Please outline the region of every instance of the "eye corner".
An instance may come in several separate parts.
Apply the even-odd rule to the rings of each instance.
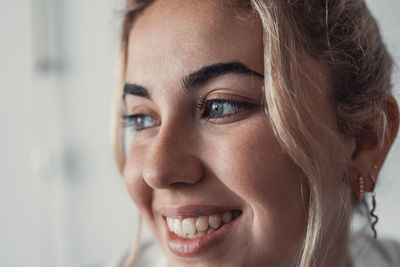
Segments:
[[[134,132],[138,132],[142,131],[159,126],[161,123],[159,119],[158,119],[154,116],[153,115],[139,112],[138,113],[128,114],[123,115],[124,122],[123,120],[123,122],[124,128],[129,128]]]

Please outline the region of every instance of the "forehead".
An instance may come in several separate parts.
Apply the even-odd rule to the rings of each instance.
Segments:
[[[128,51],[127,80],[133,80],[137,82],[148,83],[154,79],[154,74],[167,75],[168,73],[175,77],[185,75],[206,65],[218,62],[240,61],[256,71],[263,72],[263,56],[262,33],[261,25],[255,14],[249,8],[245,9],[221,3],[225,1],[158,0],[145,9],[135,22],[130,33]]]

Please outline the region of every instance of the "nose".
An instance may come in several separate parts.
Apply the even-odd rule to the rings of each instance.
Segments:
[[[189,185],[198,183],[203,177],[204,168],[200,159],[196,153],[196,140],[193,134],[178,127],[168,126],[166,127],[160,126],[160,129],[155,139],[154,143],[151,144],[146,154],[146,157],[142,171],[142,175],[146,183],[151,187],[155,189],[166,189],[178,184],[185,184]]]

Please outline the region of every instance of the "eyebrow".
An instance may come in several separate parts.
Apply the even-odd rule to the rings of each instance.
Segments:
[[[142,86],[135,84],[130,83],[126,83],[124,87],[123,94],[123,99],[127,98],[126,97],[126,95],[134,95],[142,97],[149,98],[150,100],[150,96],[147,89]]]
[[[189,92],[198,86],[202,85],[217,77],[232,73],[236,74],[240,74],[253,75],[261,78],[265,77],[261,74],[248,68],[246,65],[240,62],[229,62],[227,63],[218,63],[203,67],[199,70],[192,73],[185,77],[182,82],[183,86],[182,86],[185,92]]]
[[[198,70],[186,76],[182,80],[182,87],[185,92],[189,92],[198,86],[203,85],[215,78],[228,74],[239,74],[252,75],[263,79],[264,75],[250,69],[244,64],[240,62],[229,62],[227,63],[216,63],[211,65],[205,66]],[[126,95],[134,95],[147,98],[151,98],[149,93],[147,89],[142,86],[135,84],[127,83],[124,88],[123,98],[125,99]]]

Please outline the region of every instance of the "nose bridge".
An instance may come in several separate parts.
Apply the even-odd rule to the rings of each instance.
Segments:
[[[187,130],[186,131],[183,125],[171,123],[163,123],[154,141],[150,146],[143,168],[142,173],[143,177],[147,184],[148,184],[155,189],[165,189],[174,184],[183,183],[194,184],[201,180],[203,175],[203,169],[200,159],[197,157],[195,149],[195,140],[193,134]]]

